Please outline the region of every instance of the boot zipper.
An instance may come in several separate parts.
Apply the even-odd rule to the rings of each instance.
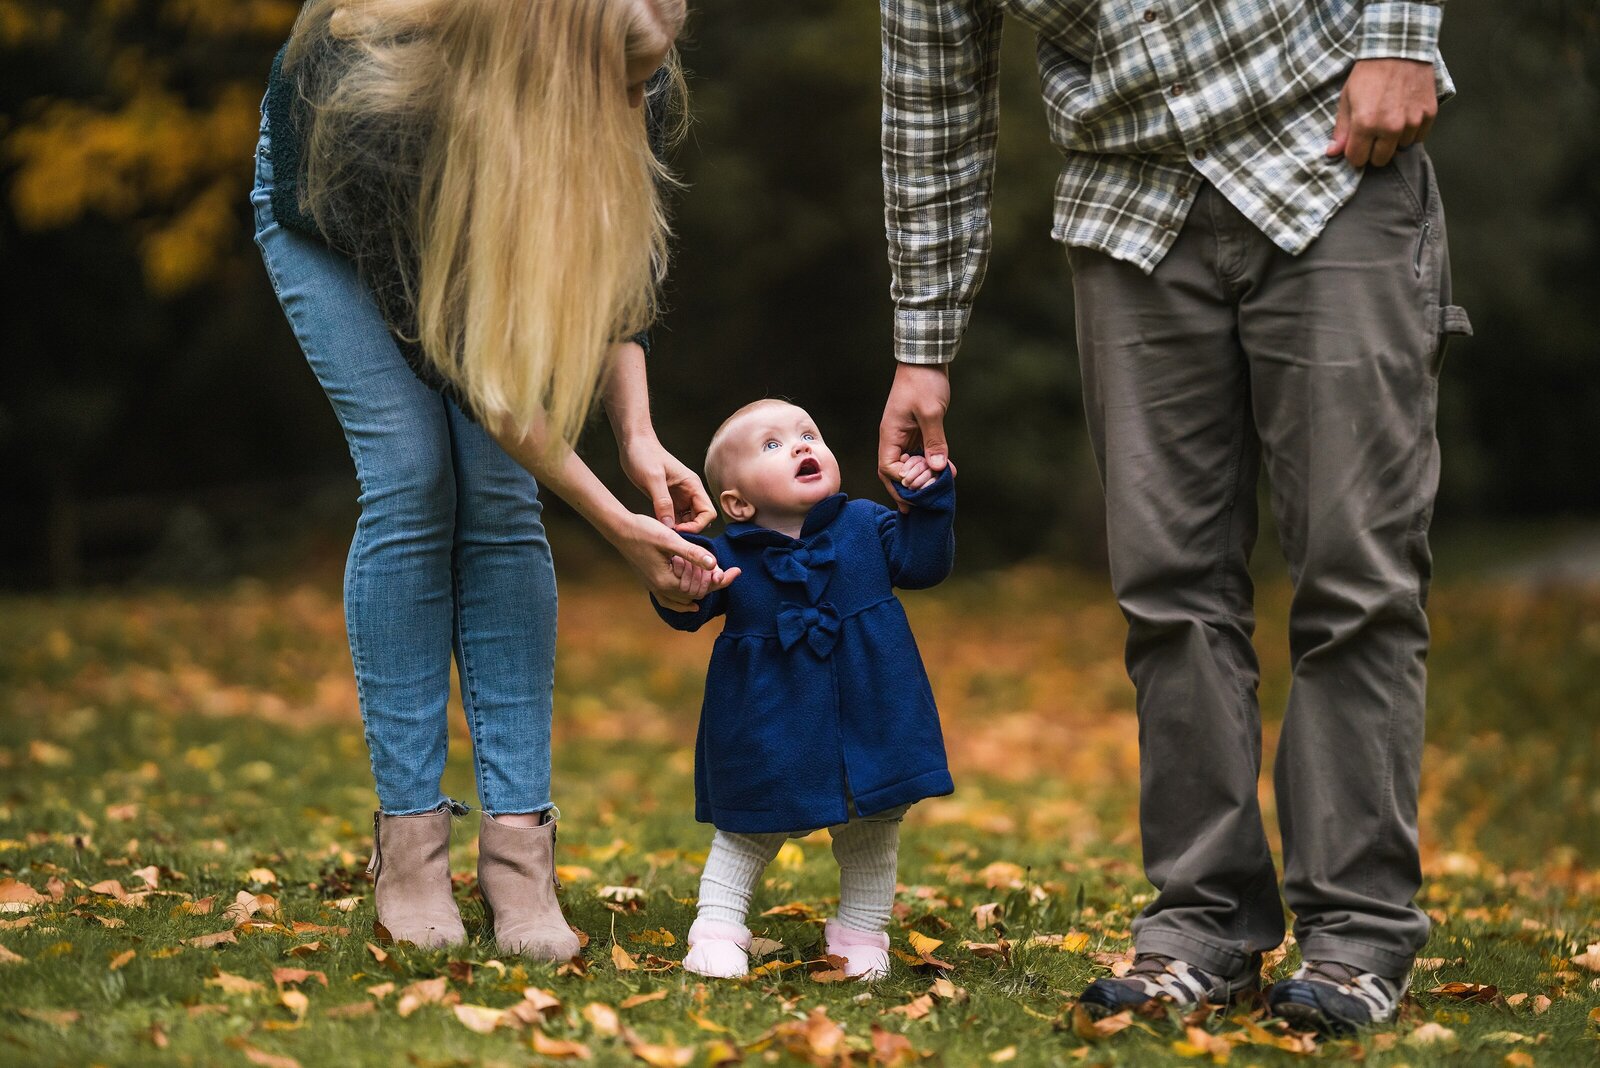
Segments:
[[[553,886],[559,892],[562,888],[562,884],[556,872],[555,855],[555,847],[557,836],[557,830],[556,821],[552,820],[551,845],[552,843],[551,858],[551,871]]]
[[[375,876],[380,866],[380,851],[379,836],[380,814],[375,811],[373,821],[373,851],[365,873],[370,876]]]
[[[1431,233],[1431,221],[1423,221],[1421,229],[1415,247],[1413,265],[1414,272],[1417,277],[1421,277],[1423,252]]]

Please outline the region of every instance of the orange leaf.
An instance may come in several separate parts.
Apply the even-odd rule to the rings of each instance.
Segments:
[[[620,1033],[620,1022],[616,1010],[607,1004],[592,1002],[585,1006],[581,1013],[584,1019],[599,1033],[614,1036]]]
[[[113,957],[109,964],[109,970],[114,971],[119,970],[134,959],[137,954],[136,950],[130,949],[122,952]]]
[[[211,948],[221,945],[238,943],[237,935],[231,930],[227,930],[210,934],[184,939],[184,943],[200,948]]]
[[[623,1000],[619,1007],[624,1010],[630,1009],[643,1004],[666,999],[668,992],[664,988],[651,993],[642,993],[631,996]]]
[[[1073,1025],[1075,1033],[1080,1037],[1091,1041],[1115,1035],[1133,1024],[1133,1015],[1131,1011],[1126,1011],[1102,1018],[1096,1019],[1080,1004],[1073,1008]]]
[[[631,955],[617,943],[613,943],[611,955],[614,966],[620,971],[630,971],[638,969],[638,965]]]
[[[531,1034],[531,1048],[536,1054],[557,1059],[573,1059],[588,1060],[591,1056],[590,1048],[579,1042],[552,1038],[536,1028]]]

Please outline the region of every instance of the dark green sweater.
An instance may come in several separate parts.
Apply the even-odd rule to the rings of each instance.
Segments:
[[[325,234],[301,203],[300,188],[304,170],[304,144],[307,106],[294,79],[282,70],[286,46],[273,58],[264,105],[269,135],[273,177],[271,204],[274,220],[284,228],[306,235],[346,253],[373,243],[350,240],[351,235]],[[405,295],[400,264],[366,255],[361,261],[362,271],[408,365],[424,383],[452,398],[468,415],[474,415],[452,383],[445,379],[425,356],[416,340],[415,309]],[[656,104],[660,94],[652,92],[646,117],[652,146],[660,156],[664,140],[664,109]],[[652,344],[648,330],[630,337],[649,353]],[[665,72],[653,77],[648,89],[656,90]]]

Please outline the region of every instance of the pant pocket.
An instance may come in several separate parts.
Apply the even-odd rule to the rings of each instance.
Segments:
[[[1471,337],[1473,332],[1470,320],[1464,308],[1456,305],[1444,305],[1439,310],[1439,319],[1436,348],[1432,362],[1431,372],[1436,376],[1439,374],[1452,337]]]

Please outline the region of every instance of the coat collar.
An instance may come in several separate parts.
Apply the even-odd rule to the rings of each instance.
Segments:
[[[782,532],[751,523],[732,523],[727,526],[723,534],[730,540],[750,545],[792,546],[808,539],[829,526],[837,517],[847,500],[847,495],[841,492],[826,498],[814,505],[806,516],[798,539],[790,537]]]

